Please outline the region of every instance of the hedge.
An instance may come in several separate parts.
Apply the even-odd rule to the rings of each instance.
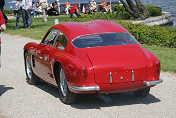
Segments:
[[[176,48],[176,28],[170,27],[153,26],[149,26],[142,24],[134,24],[130,23],[122,22],[117,21],[117,23],[118,23],[127,29],[139,42],[143,44],[154,45],[168,47],[172,48]]]
[[[135,36],[135,37],[139,42],[143,44],[154,45],[168,47],[172,48],[176,48],[176,28],[170,27],[153,26],[149,26],[142,24],[136,24],[128,23],[123,21],[113,20],[116,22],[126,28],[131,34]],[[95,14],[94,16],[93,14],[91,18],[89,15],[79,18],[67,19],[67,21],[82,22],[86,22],[92,20],[99,20],[97,19],[106,20],[110,20],[110,16],[106,14]],[[98,17],[100,18],[97,18]]]
[[[121,6],[119,5],[117,6],[112,6],[112,9],[113,11],[118,13],[120,17],[122,17],[124,19],[131,19],[129,18],[134,17],[126,11],[124,7],[125,6]],[[162,8],[158,7],[160,6],[152,5],[146,5],[144,6],[148,9],[150,17],[151,16],[160,16],[162,13]]]
[[[158,16],[162,15],[162,8],[158,6],[154,5],[145,5],[149,12],[150,16]]]

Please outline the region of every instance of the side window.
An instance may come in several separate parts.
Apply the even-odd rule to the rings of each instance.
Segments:
[[[58,33],[59,35],[60,31],[56,29],[51,29],[47,36],[45,38],[42,43],[48,45],[53,45],[54,43],[54,41]]]
[[[59,49],[64,50],[66,47],[68,42],[67,38],[64,33],[60,31],[60,32],[56,38],[56,40],[54,46],[55,47]]]

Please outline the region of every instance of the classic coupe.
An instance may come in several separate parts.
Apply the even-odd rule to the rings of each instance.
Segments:
[[[153,53],[146,49],[141,46],[131,33],[129,33],[126,29],[112,21],[100,20],[93,21],[80,23],[74,22],[68,22],[55,25],[49,29],[40,44],[32,42],[29,43],[24,46],[24,55],[25,69],[27,78],[27,82],[32,85],[38,84],[41,79],[59,88],[59,92],[61,101],[66,104],[70,104],[75,102],[78,94],[84,94],[115,93],[126,92],[133,91],[136,96],[140,97],[144,97],[148,95],[151,87],[162,82],[162,79],[160,79],[160,61]]]

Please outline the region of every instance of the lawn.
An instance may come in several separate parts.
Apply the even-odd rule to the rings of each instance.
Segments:
[[[26,37],[32,38],[33,39],[40,40],[42,39],[44,35],[50,27],[54,25],[54,19],[59,19],[59,21],[60,23],[65,22],[68,17],[69,19],[69,16],[63,15],[61,16],[56,16],[48,17],[48,22],[46,23],[43,22],[43,18],[33,18],[33,24],[32,28],[25,28],[27,29],[21,28],[15,31],[15,19],[9,19],[9,23],[7,25],[7,29],[6,33],[13,35],[20,35]],[[176,48],[168,48],[156,46],[142,45],[144,47],[148,49],[153,52],[153,53],[157,55],[161,62],[161,70],[164,71],[169,71],[176,72]],[[20,20],[20,27],[22,27],[22,20]]]
[[[47,23],[43,22],[43,17],[37,17],[32,19],[32,28],[23,28],[22,29],[23,25],[22,18],[20,20],[20,26],[21,28],[19,29],[15,30],[16,20],[17,19],[9,19],[9,21],[7,25],[7,29],[6,33],[13,35],[20,35],[31,38],[38,40],[41,40],[46,32],[47,32],[50,27],[54,25],[54,19],[59,19],[59,23],[65,22],[65,19],[70,17],[66,15],[61,15],[63,16],[54,16],[48,17],[48,21]]]
[[[161,70],[164,71],[171,71],[176,72],[176,48],[167,48],[156,46],[141,45],[143,46],[143,47],[148,49],[154,53],[159,59],[161,63]]]

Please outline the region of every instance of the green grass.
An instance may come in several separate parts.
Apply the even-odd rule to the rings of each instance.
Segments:
[[[156,55],[159,59],[161,63],[161,70],[164,71],[171,71],[176,72],[176,48],[167,48],[156,46],[141,45],[143,46],[143,47],[148,49]]]
[[[48,17],[48,21],[47,23],[43,22],[43,17],[39,17],[35,18],[32,19],[32,28],[22,28],[23,26],[23,22],[21,17],[20,20],[20,29],[15,30],[16,20],[17,19],[9,19],[9,21],[7,25],[7,29],[6,33],[13,35],[23,35],[21,36],[32,38],[37,40],[41,40],[45,34],[49,29],[50,27],[54,25],[54,19],[59,19],[59,21],[60,23],[65,22],[65,19],[70,17],[66,15],[61,15],[63,16],[52,16]]]
[[[46,23],[43,22],[43,17],[39,18],[33,18],[33,24],[32,28],[21,28],[17,30],[15,30],[15,26],[16,20],[14,19],[9,19],[9,23],[7,25],[7,29],[6,33],[13,35],[20,35],[26,37],[33,38],[31,39],[41,40],[50,27],[54,25],[54,19],[58,18],[60,23],[65,22],[65,19],[69,18],[69,16],[63,15],[61,16],[53,16],[48,17],[48,22]],[[154,53],[159,59],[161,62],[161,70],[164,71],[169,71],[176,72],[176,48],[167,48],[156,46],[141,45],[143,46],[143,47],[148,49]],[[20,20],[20,27],[22,27],[22,20]]]

